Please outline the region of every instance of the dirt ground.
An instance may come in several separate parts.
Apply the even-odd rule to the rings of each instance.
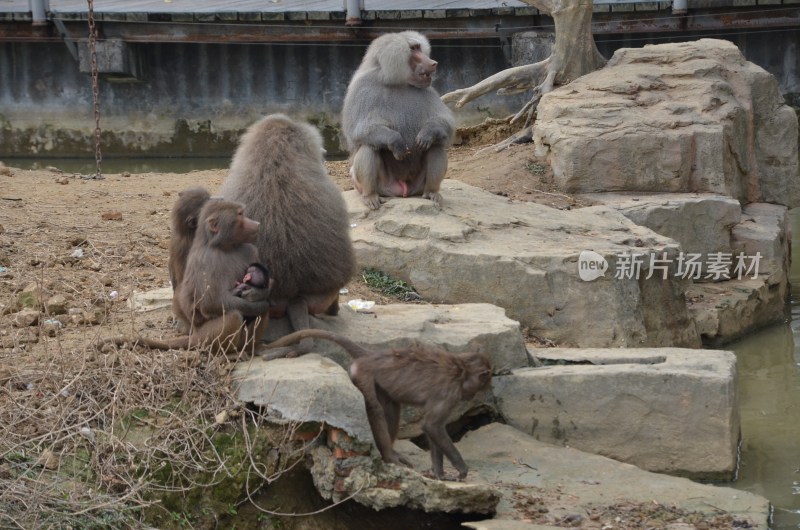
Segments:
[[[135,291],[144,291],[168,286],[167,253],[169,238],[169,213],[179,190],[200,184],[215,193],[226,176],[227,170],[206,170],[187,173],[105,174],[103,180],[90,180],[49,167],[42,170],[24,170],[2,166],[0,173],[0,310],[0,346],[22,350],[35,349],[37,327],[12,322],[14,314],[26,305],[24,291],[32,291],[42,303],[61,295],[65,300],[55,299],[49,321],[58,320],[59,340],[68,342],[73,335],[82,340],[88,332],[104,336],[104,310],[110,306],[118,308]],[[522,145],[501,152],[474,156],[481,147],[459,147],[451,150],[448,176],[516,200],[535,201],[561,208],[576,205],[573,199],[552,189],[550,170],[533,159],[531,145]],[[383,303],[397,302],[367,288],[358,275],[350,284],[345,299],[361,298]],[[351,189],[346,160],[327,163],[330,175],[344,190]],[[160,314],[158,320],[143,318],[141,326],[153,329],[147,334],[170,335],[173,328],[167,318]]]

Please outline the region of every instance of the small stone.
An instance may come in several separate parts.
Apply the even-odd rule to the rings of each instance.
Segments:
[[[23,309],[23,310],[15,314],[13,320],[13,325],[16,327],[21,328],[33,326],[37,324],[40,316],[40,312],[32,309]]]
[[[102,214],[102,216],[101,216],[103,220],[122,220],[122,213],[118,211],[110,211]]]
[[[59,315],[67,313],[67,298],[63,295],[55,295],[50,297],[45,304],[45,308],[50,315]]]
[[[47,449],[42,452],[37,461],[37,464],[42,465],[45,469],[52,470],[56,470],[59,466],[59,459],[53,452]]]
[[[70,183],[69,178],[65,177],[63,177],[55,180],[55,181],[57,184],[66,185]]]
[[[126,171],[121,174],[122,177],[127,178],[131,177],[131,173],[127,171]]]
[[[47,166],[45,169],[50,172],[60,174],[64,173],[63,172],[62,170],[56,167],[52,166]]]
[[[0,175],[6,176],[10,177],[13,176],[11,169],[6,166],[1,162],[0,163]]]

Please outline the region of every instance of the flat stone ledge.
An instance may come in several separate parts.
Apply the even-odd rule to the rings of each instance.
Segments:
[[[632,464],[647,470],[695,478],[731,478],[736,468],[739,431],[735,357],[731,352],[673,348],[633,349],[553,349],[532,350],[533,355],[549,366],[516,370],[510,375],[493,378],[493,387],[498,409],[509,424],[541,441],[572,447]]]
[[[525,506],[519,503],[520,495],[538,497],[548,510],[547,519],[554,522],[575,514],[585,514],[592,509],[628,502],[635,503],[657,503],[707,515],[717,515],[721,512],[730,514],[736,519],[747,519],[755,529],[767,530],[770,511],[768,500],[761,496],[727,487],[699,484],[685,478],[656,474],[614,460],[575,449],[556,446],[541,442],[510,426],[494,423],[468,433],[456,445],[470,468],[469,482],[484,481],[499,488],[502,495],[494,518],[501,521],[526,519]],[[492,530],[519,530],[514,526],[486,526]],[[480,523],[468,523],[475,528],[481,528]]]
[[[465,304],[447,305],[425,304],[399,304],[377,305],[364,312],[355,311],[346,306],[347,298],[343,295],[340,301],[341,309],[337,317],[322,316],[311,319],[311,326],[343,335],[363,346],[378,349],[388,349],[407,346],[415,340],[440,346],[448,351],[459,352],[480,350],[489,354],[495,373],[528,366],[529,360],[519,323],[507,317],[502,308],[489,304]],[[346,368],[351,364],[351,357],[337,344],[323,340],[315,340],[313,351],[330,358]],[[271,341],[290,333],[291,329],[287,318],[272,319],[265,335],[266,341]]]

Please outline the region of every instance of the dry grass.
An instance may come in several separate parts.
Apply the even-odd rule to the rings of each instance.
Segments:
[[[262,442],[257,452],[251,433],[269,433],[271,447],[286,447],[292,436],[291,429],[264,429],[265,419],[261,412],[244,408],[231,389],[230,364],[226,358],[198,352],[116,350],[109,353],[99,353],[90,348],[65,350],[57,340],[51,340],[46,355],[22,356],[5,349],[0,355],[2,366],[15,366],[12,374],[6,369],[0,379],[0,526],[24,528],[43,527],[105,527],[126,528],[139,527],[143,511],[165,496],[190,497],[203,489],[230,480],[248,484],[251,489],[273,481],[283,469],[271,462]]]

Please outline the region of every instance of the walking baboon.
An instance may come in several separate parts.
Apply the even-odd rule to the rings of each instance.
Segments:
[[[458,479],[464,479],[469,471],[467,466],[446,430],[446,420],[458,401],[470,399],[491,384],[492,368],[488,355],[479,352],[455,353],[432,346],[418,343],[406,348],[371,351],[336,333],[315,329],[309,329],[290,334],[268,345],[267,348],[284,347],[303,339],[317,338],[335,342],[347,351],[354,360],[350,367],[351,380],[364,396],[367,414],[375,441],[384,461],[411,467],[411,463],[392,448],[398,432],[400,415],[400,403],[424,408],[422,428],[431,450],[432,474],[439,479],[444,478],[443,455],[447,457],[458,472]]]
[[[208,200],[200,211],[197,231],[187,258],[184,276],[173,297],[173,310],[191,324],[190,335],[167,340],[158,340],[141,337],[133,339],[123,337],[101,340],[98,345],[112,344],[121,345],[126,342],[138,343],[156,349],[186,349],[199,346],[208,346],[226,353],[243,350],[264,334],[269,318],[269,287],[249,286],[246,298],[235,295],[236,286],[245,275],[249,266],[258,260],[257,249],[252,243],[258,233],[259,223],[244,216],[242,204],[221,200]]]
[[[380,197],[394,197],[423,196],[440,205],[442,200],[439,190],[447,169],[447,149],[451,143],[455,127],[453,115],[430,85],[438,63],[429,58],[431,45],[424,36],[414,30],[380,36],[370,44],[363,59],[348,86],[342,113],[342,125],[352,163],[350,173],[354,184],[368,208],[377,209],[380,205]]]
[[[340,190],[327,174],[324,165],[322,139],[317,129],[306,123],[295,122],[281,113],[265,117],[251,126],[243,136],[232,161],[230,173],[221,188],[221,194],[227,199],[243,203],[248,216],[260,222],[263,228],[257,239],[260,261],[265,264],[276,281],[271,300],[273,304],[272,317],[288,314],[293,330],[309,328],[309,314],[338,314],[338,292],[349,280],[356,268],[350,235],[348,215]],[[311,346],[307,340],[296,349],[300,352]]]

